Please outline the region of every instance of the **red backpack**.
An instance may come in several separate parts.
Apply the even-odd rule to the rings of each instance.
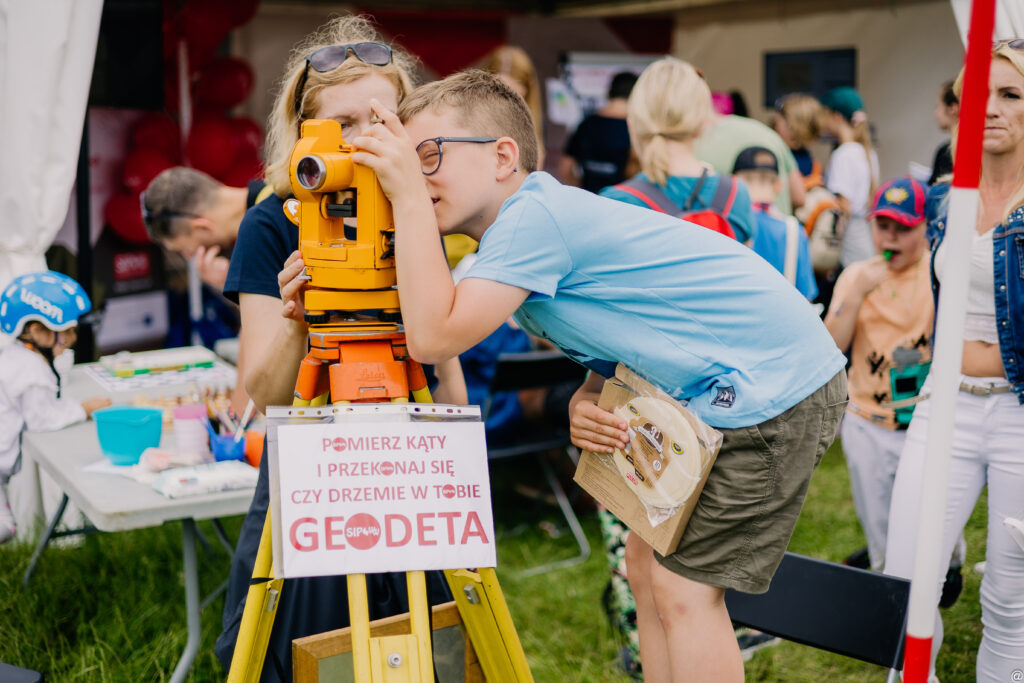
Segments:
[[[637,176],[613,187],[640,199],[649,208],[702,226],[736,240],[735,232],[726,218],[730,212],[736,195],[736,184],[730,175],[718,175],[718,185],[709,206],[700,205],[699,194],[709,174],[705,168],[684,204],[680,206],[666,195],[662,189],[645,178]]]

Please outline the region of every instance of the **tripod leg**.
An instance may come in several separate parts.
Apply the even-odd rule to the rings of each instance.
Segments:
[[[271,528],[270,514],[268,510],[253,571],[253,579],[250,585],[228,676],[229,683],[255,683],[260,678],[272,629],[283,579],[273,579]]]
[[[431,630],[429,615],[430,606],[427,596],[425,575],[423,571],[411,571],[406,573],[407,589],[408,594],[412,637],[416,638],[416,644],[418,649],[419,675],[419,681],[433,681]]]
[[[370,630],[367,592],[365,574],[352,574],[347,576],[347,581],[351,634],[352,651],[355,680],[360,681],[372,681],[371,664]]]

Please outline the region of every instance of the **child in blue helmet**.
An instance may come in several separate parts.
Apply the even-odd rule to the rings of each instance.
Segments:
[[[78,318],[90,310],[91,302],[79,283],[62,274],[49,271],[23,275],[14,279],[0,295],[0,330],[16,339],[0,352],[0,544],[12,539],[16,532],[15,520],[7,500],[7,484],[11,476],[20,469],[20,435],[23,430],[56,430],[85,419],[94,411],[111,404],[107,398],[92,398],[82,402],[60,396],[60,377],[53,361],[75,343]]]

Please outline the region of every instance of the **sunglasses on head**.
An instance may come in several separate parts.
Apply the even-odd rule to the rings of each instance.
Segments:
[[[165,209],[154,212],[150,211],[146,205],[146,193],[142,192],[139,197],[141,213],[145,224],[149,224],[158,219],[168,219],[180,217],[193,218],[200,217],[194,213],[181,211],[170,209]]]
[[[362,42],[350,44],[331,46],[319,49],[306,57],[304,69],[295,90],[295,99],[294,108],[297,119],[301,117],[301,107],[305,83],[307,82],[310,65],[319,73],[326,73],[336,68],[346,61],[350,51],[359,60],[367,64],[378,66],[386,66],[392,62],[392,50],[389,46],[375,42]]]
[[[1024,38],[1018,38],[1012,39],[997,41],[993,44],[993,49],[997,49],[1004,46],[1020,51],[1024,51]]]

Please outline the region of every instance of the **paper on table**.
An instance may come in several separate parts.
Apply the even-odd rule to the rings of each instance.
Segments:
[[[82,471],[100,474],[111,474],[123,476],[143,484],[149,485],[156,479],[159,473],[156,471],[140,465],[118,466],[110,462],[110,460],[104,458],[96,462],[82,467]]]

